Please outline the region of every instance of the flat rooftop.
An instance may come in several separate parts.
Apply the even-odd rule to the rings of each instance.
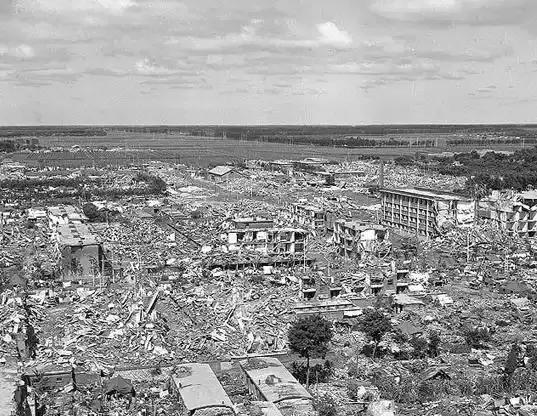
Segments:
[[[273,403],[277,403],[283,400],[300,398],[309,399],[313,398],[308,392],[292,375],[277,358],[266,357],[256,358],[240,361],[240,365],[243,370],[261,392],[266,400]]]
[[[439,190],[424,188],[410,188],[400,188],[396,189],[384,188],[379,192],[386,193],[390,193],[423,198],[435,200],[451,201],[455,200],[460,201],[469,201],[470,198],[457,194],[449,192]]]
[[[216,376],[208,364],[191,363],[177,366],[177,369],[172,377],[186,408],[191,412],[200,409],[214,407],[224,407],[233,408],[233,404],[221,385]]]
[[[235,218],[231,219],[232,222],[239,223],[253,223],[260,222],[260,223],[271,222],[272,224],[273,220],[272,219],[264,218],[257,218],[249,217],[245,217],[243,218]]]
[[[236,229],[228,230],[225,232],[230,233],[236,233],[257,232],[282,232],[280,233],[289,232],[294,232],[307,233],[307,231],[303,229],[297,228],[244,228],[242,229]]]
[[[53,206],[47,207],[49,214],[56,216],[66,216],[74,214],[81,214],[79,210],[75,207],[71,205],[61,205],[59,206]]]
[[[83,246],[96,245],[100,244],[100,240],[86,224],[78,223],[59,224],[57,231],[58,231],[58,242],[64,246]]]

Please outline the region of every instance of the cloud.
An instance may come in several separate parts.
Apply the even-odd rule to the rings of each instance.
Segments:
[[[320,34],[321,35],[319,39],[321,43],[333,46],[347,46],[352,43],[352,39],[350,35],[344,30],[340,30],[333,22],[325,22],[316,26]]]
[[[535,0],[371,0],[370,5],[370,10],[377,15],[391,20],[432,24],[441,24],[450,25],[458,23],[473,25],[513,24],[527,22],[533,12],[537,11],[537,6]]]
[[[57,82],[66,83],[74,83],[81,75],[81,74],[69,67],[50,67],[52,68],[34,69],[29,69],[14,71],[13,70],[7,80],[19,86],[28,86],[32,87],[39,86],[47,86]]]
[[[0,45],[0,56],[14,58],[19,60],[23,60],[30,59],[35,57],[35,53],[34,49],[30,46],[26,44],[22,44],[10,47],[5,45]]]
[[[137,4],[132,0],[16,0],[15,4],[15,8],[18,13],[25,12],[42,12],[58,14],[64,14],[67,12],[89,12],[93,11],[97,12],[120,13]]]
[[[198,53],[216,53],[220,54],[259,51],[281,52],[283,50],[314,50],[328,47],[337,48],[344,48],[350,46],[352,39],[348,33],[340,29],[332,22],[321,23],[316,25],[319,36],[315,38],[300,36],[292,31],[289,22],[283,21],[270,25],[262,19],[251,19],[249,23],[242,26],[238,32],[232,32],[224,35],[203,37],[197,36],[178,36],[170,37],[166,43],[170,45],[174,45]]]

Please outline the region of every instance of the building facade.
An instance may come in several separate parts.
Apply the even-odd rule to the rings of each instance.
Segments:
[[[264,255],[300,255],[304,254],[308,231],[302,229],[288,228],[246,228],[244,229],[236,229],[227,231],[223,236],[226,251],[242,253],[250,251],[254,251]]]
[[[381,222],[387,226],[399,229],[409,233],[430,237],[440,234],[447,228],[455,226],[463,226],[472,224],[475,216],[475,202],[469,198],[457,194],[422,188],[403,188],[401,189],[381,189]]]
[[[537,191],[528,191],[516,194],[510,193],[501,194],[495,191],[489,198],[480,202],[479,216],[484,219],[490,220],[499,228],[504,230],[509,234],[524,237],[533,238],[537,236]]]
[[[291,204],[291,219],[295,222],[304,227],[319,230],[324,229],[326,225],[326,214],[324,209],[311,205],[297,203]]]
[[[387,228],[381,225],[354,221],[336,220],[334,225],[333,240],[337,248],[339,254],[347,258],[361,258],[363,254],[369,253],[373,253],[377,254],[383,251],[389,250],[390,246],[388,242],[388,232]]]
[[[61,267],[64,277],[69,280],[84,279],[92,278],[101,273],[103,265],[104,258],[102,245],[99,239],[87,225],[79,223],[70,223],[68,224],[62,224],[58,226],[54,235],[57,241],[59,250],[61,255]]]

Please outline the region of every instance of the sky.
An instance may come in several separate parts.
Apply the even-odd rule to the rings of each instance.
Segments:
[[[75,124],[321,124],[512,123],[536,122],[537,86],[537,0],[135,0],[0,0],[0,125]]]

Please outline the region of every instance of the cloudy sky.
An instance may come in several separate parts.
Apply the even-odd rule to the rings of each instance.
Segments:
[[[335,124],[536,122],[537,106],[537,0],[43,0],[0,0],[0,124]]]

